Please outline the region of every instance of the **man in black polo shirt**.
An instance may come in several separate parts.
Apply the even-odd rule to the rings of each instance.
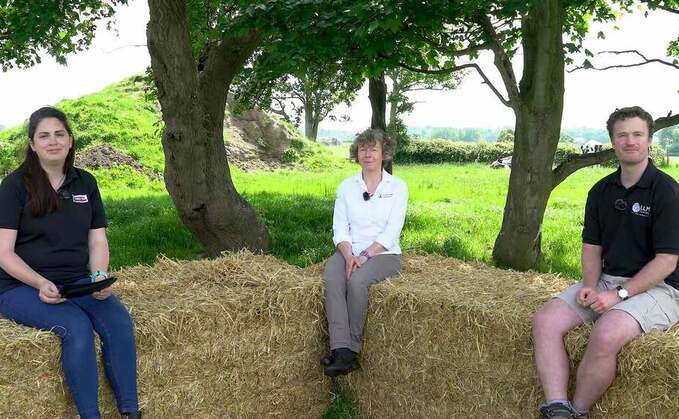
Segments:
[[[618,170],[595,184],[589,193],[585,210],[582,256],[582,281],[550,301],[533,316],[533,330],[536,367],[547,401],[538,409],[542,418],[586,418],[588,410],[604,393],[615,378],[617,355],[622,346],[641,334],[656,329],[667,329],[679,320],[679,276],[677,269],[679,250],[679,186],[675,180],[654,166],[648,155],[654,118],[640,107],[618,109],[608,118],[607,127],[615,153],[620,165]],[[563,341],[564,334],[584,322],[595,322],[587,348],[578,369],[574,399],[568,399],[569,360]]]

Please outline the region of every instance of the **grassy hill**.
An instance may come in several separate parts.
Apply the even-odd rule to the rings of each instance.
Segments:
[[[54,105],[68,114],[76,139],[77,150],[84,150],[100,145],[108,145],[134,158],[145,167],[158,174],[163,172],[164,157],[160,139],[162,123],[157,102],[146,95],[144,88],[145,84],[141,76],[136,76],[111,85],[98,92],[75,99],[63,100]],[[22,124],[0,132],[0,178],[16,166],[25,146],[26,126]],[[322,161],[328,156],[328,152],[320,145],[306,139],[300,134],[298,138],[294,138],[284,156],[284,163],[297,163],[304,166],[315,167],[323,167]],[[230,130],[225,130],[225,142],[230,143]],[[298,131],[293,127],[294,132]]]

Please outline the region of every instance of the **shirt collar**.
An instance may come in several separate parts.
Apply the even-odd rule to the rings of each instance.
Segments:
[[[382,169],[382,182],[389,183],[393,180],[393,175],[389,174],[386,170]],[[359,171],[354,177],[354,181],[358,183],[364,183],[362,176],[362,171]]]
[[[74,180],[80,177],[80,176],[77,170],[73,167],[72,167],[68,169],[64,182],[62,183],[62,187],[67,185],[70,183]]]
[[[639,180],[633,187],[637,187],[646,189],[650,187],[658,171],[650,158],[649,157],[647,166]],[[621,167],[619,166],[613,178],[613,183],[618,185],[623,186],[620,179],[621,171]]]

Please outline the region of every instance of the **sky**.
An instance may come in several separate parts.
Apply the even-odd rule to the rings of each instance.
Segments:
[[[115,33],[100,28],[91,49],[69,57],[67,66],[62,66],[49,57],[44,57],[41,64],[29,69],[14,69],[0,74],[0,124],[8,127],[21,123],[38,107],[56,103],[63,98],[73,98],[96,91],[123,78],[142,72],[151,63],[146,46],[145,31],[148,18],[148,6],[145,0],[131,0],[128,6],[117,6]],[[563,123],[564,128],[586,127],[602,128],[609,114],[617,107],[640,105],[656,117],[665,115],[670,111],[679,112],[679,70],[656,64],[641,67],[603,71],[582,70],[566,74]],[[415,92],[411,96],[417,103],[414,111],[404,118],[408,126],[496,127],[513,127],[514,121],[513,112],[501,104],[476,73],[469,73],[458,88],[452,91]],[[669,40],[676,38],[679,31],[679,15],[656,11],[644,19],[642,12],[624,17],[616,23],[618,31],[610,24],[604,27],[594,24],[584,46],[594,52],[606,50],[637,49],[649,57],[666,58],[665,50]],[[323,121],[321,128],[328,129],[361,130],[370,124],[370,106],[365,86],[349,109],[341,105],[334,112],[339,115],[349,114],[350,122]],[[486,54],[479,59],[484,72],[501,88],[500,79],[492,64],[492,55]],[[626,62],[622,56],[607,58],[595,58],[595,65]],[[519,78],[522,55],[517,54],[514,63]],[[596,40],[596,33],[603,29],[607,35],[605,40]]]

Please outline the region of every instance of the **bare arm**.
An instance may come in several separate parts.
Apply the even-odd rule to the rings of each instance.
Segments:
[[[624,287],[628,292],[630,296],[642,293],[658,284],[662,281],[676,268],[678,257],[677,255],[659,253],[635,275],[632,278],[625,282]],[[608,290],[598,294],[597,301],[592,304],[590,308],[599,313],[603,313],[618,303],[622,301],[616,290]]]
[[[602,269],[602,248],[598,245],[583,243],[581,256],[582,272],[582,279],[583,285],[576,295],[576,302],[583,307],[587,307],[596,302],[598,295],[596,288]]]
[[[90,272],[102,271],[106,272],[108,270],[109,258],[109,248],[105,228],[89,229],[88,238],[89,262]],[[103,299],[107,298],[111,295],[112,291],[111,287],[107,287],[100,291],[93,293],[93,297],[99,299]]]
[[[29,266],[16,254],[14,249],[16,244],[17,230],[9,229],[0,229],[0,267],[12,277],[34,288],[39,290],[39,296],[42,301],[52,304],[59,303],[65,300],[60,297],[57,287],[50,281],[39,274]]]
[[[624,284],[624,288],[628,291],[630,297],[646,291],[660,283],[672,273],[677,268],[678,255],[663,253],[658,253],[652,260],[643,267],[640,271]]]
[[[581,258],[583,281],[583,287],[595,288],[600,277],[602,269],[602,246],[583,243]]]
[[[105,228],[96,229],[90,230],[88,236],[89,262],[90,272],[101,271],[107,271],[109,262],[109,248]]]

